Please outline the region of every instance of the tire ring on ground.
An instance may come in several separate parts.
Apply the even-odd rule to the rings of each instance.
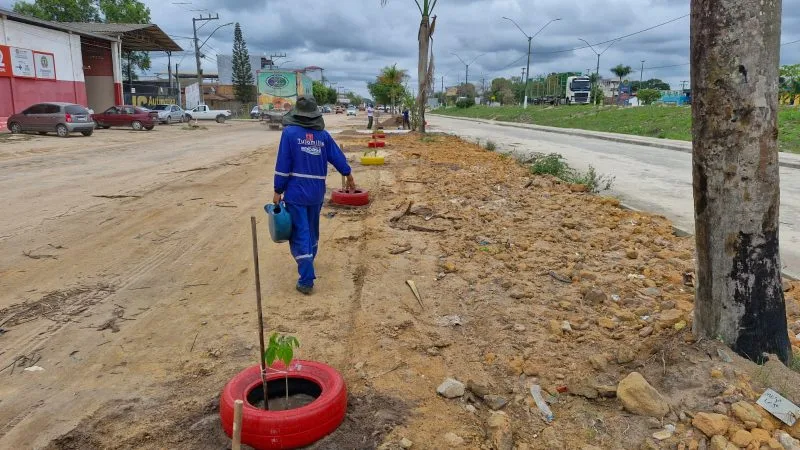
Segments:
[[[338,205],[347,206],[366,206],[369,202],[369,191],[357,189],[353,192],[345,191],[341,189],[337,189],[332,192],[331,202]]]
[[[385,162],[385,157],[383,156],[362,156],[360,159],[360,163],[363,165],[383,165]]]
[[[344,419],[347,406],[347,392],[343,378],[334,368],[318,362],[297,360],[292,363],[291,378],[299,378],[310,381],[321,387],[321,395],[311,403],[299,408],[283,411],[265,411],[250,404],[247,400],[247,395],[255,389],[261,389],[260,366],[253,366],[237,374],[224,388],[220,397],[220,416],[224,432],[232,437],[234,402],[239,399],[244,400],[242,419],[242,437],[241,442],[259,450],[300,448],[312,444],[335,430]],[[283,374],[271,372],[267,376],[267,382],[283,383]],[[283,364],[275,363],[275,369],[284,370]]]

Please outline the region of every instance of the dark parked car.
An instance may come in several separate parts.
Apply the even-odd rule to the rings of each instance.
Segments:
[[[114,106],[102,113],[91,116],[100,128],[107,129],[113,126],[131,127],[134,130],[138,131],[143,129],[148,131],[153,129],[158,116],[158,112],[148,110],[143,108],[126,105]]]
[[[35,104],[26,109],[21,113],[10,116],[7,122],[7,127],[12,133],[37,132],[43,135],[54,131],[58,136],[67,137],[73,132],[80,132],[85,136],[91,136],[94,129],[94,123],[88,110],[84,106],[68,103],[53,102]]]

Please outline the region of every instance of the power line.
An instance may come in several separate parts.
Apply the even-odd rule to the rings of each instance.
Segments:
[[[597,46],[616,41],[652,30],[659,27],[672,23],[690,16],[687,14],[682,16],[681,16],[644,29],[625,35],[619,37],[596,43],[591,44]],[[582,46],[569,49],[559,50],[555,51],[541,52],[533,52],[533,54],[549,54],[562,53],[589,48],[591,46]]]

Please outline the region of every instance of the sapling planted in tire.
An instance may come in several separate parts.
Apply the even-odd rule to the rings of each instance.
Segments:
[[[299,341],[293,336],[286,336],[280,335],[276,332],[270,336],[268,345],[265,353],[264,358],[268,367],[272,366],[276,359],[282,361],[288,371],[284,374],[285,382],[285,387],[286,403],[288,408],[289,402],[288,369],[293,359],[294,349],[300,347]],[[268,398],[264,398],[265,404],[268,402]]]

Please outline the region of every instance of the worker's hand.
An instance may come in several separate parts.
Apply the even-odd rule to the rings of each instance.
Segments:
[[[282,196],[282,195],[278,193],[274,193],[273,198],[273,203],[276,205],[280,203]]]
[[[346,185],[348,191],[355,191],[356,189],[356,185],[353,177],[352,174],[346,177],[347,180]]]

